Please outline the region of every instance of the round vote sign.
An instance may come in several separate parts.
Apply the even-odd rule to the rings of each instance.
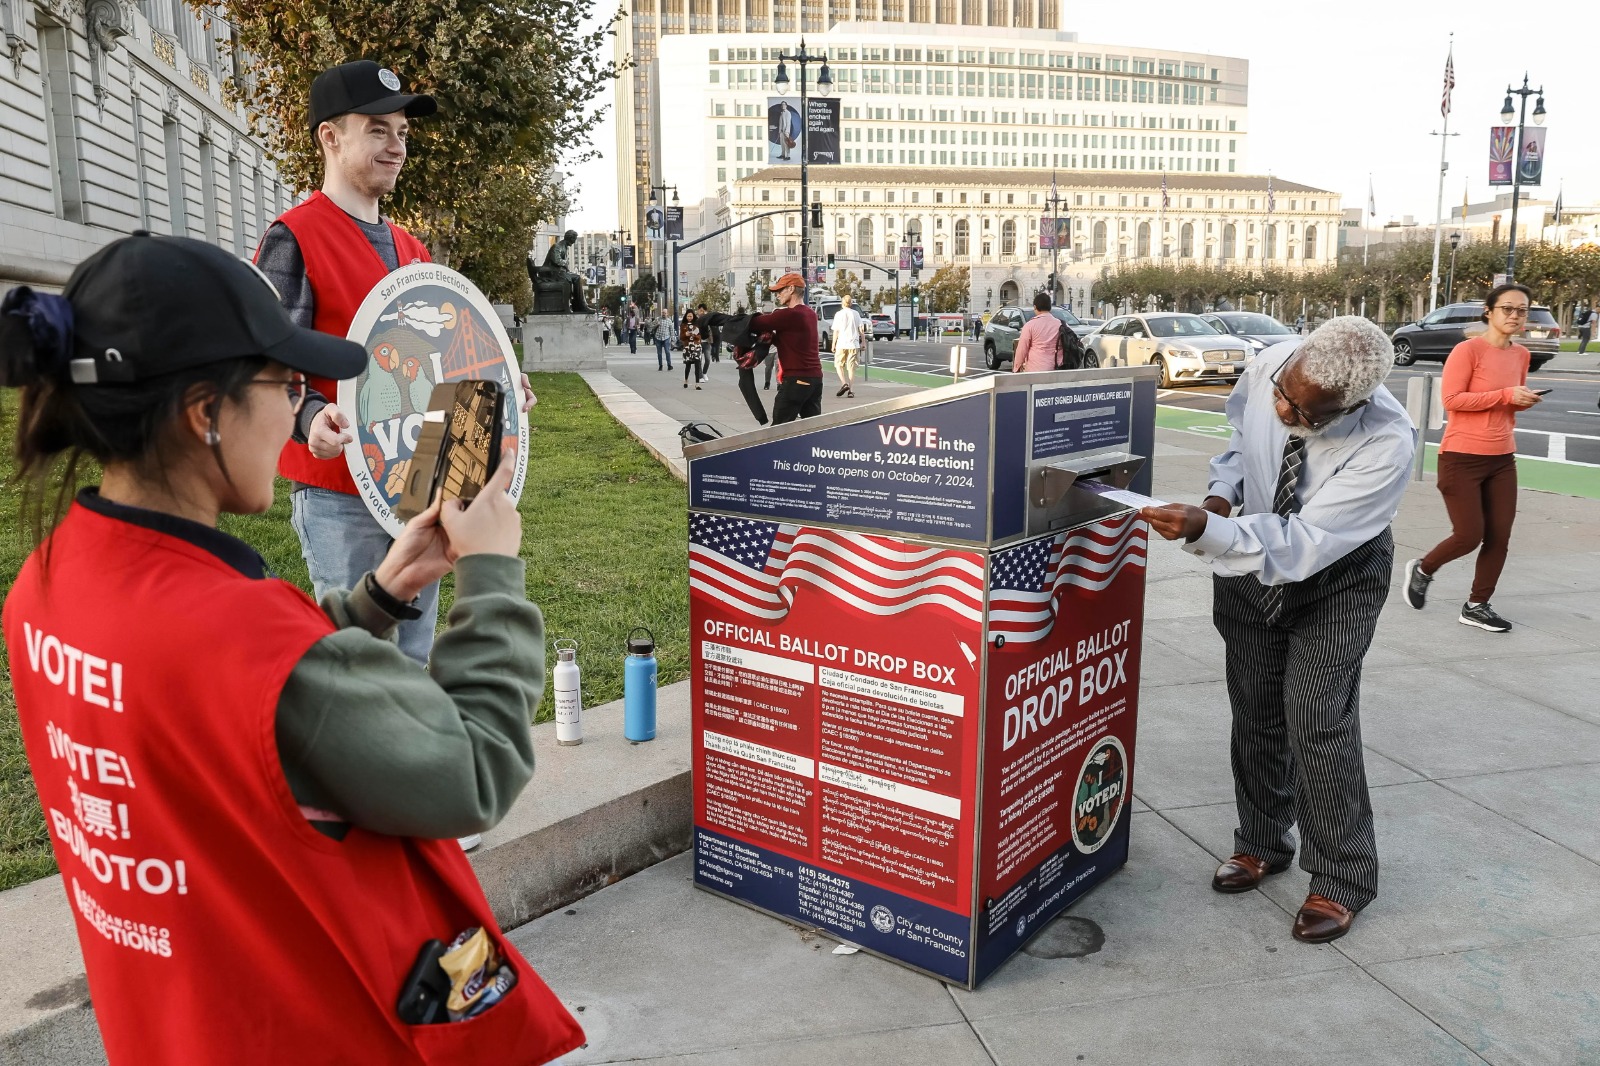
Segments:
[[[488,299],[464,275],[433,263],[410,264],[386,276],[366,297],[354,317],[347,337],[366,348],[368,365],[356,378],[339,382],[337,402],[350,419],[354,439],[345,448],[345,456],[358,491],[372,515],[394,536],[404,527],[395,512],[435,385],[470,379],[497,381],[504,394],[501,416],[501,461],[515,463],[510,497],[518,500],[525,484],[529,431],[527,417],[520,412],[519,369],[510,340]]]

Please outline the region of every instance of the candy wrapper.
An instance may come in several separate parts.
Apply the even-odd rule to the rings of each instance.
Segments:
[[[459,933],[438,963],[451,981],[451,990],[446,1004],[451,1021],[456,1021],[476,1016],[503,997],[517,983],[514,971],[504,964],[488,933],[479,926]]]

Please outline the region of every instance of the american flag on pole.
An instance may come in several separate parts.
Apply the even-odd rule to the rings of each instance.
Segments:
[[[1275,197],[1271,175],[1269,175],[1267,180],[1266,203],[1266,211],[1270,215],[1275,207]]]
[[[1441,115],[1447,117],[1451,109],[1451,101],[1455,80],[1453,69],[1453,51],[1447,55],[1447,61],[1444,74],[1444,80],[1441,104]]]
[[[1168,191],[1167,177],[1163,168],[1161,180],[1161,206],[1164,210],[1170,207],[1170,199]]]
[[[983,566],[968,553],[947,549],[905,547],[902,542],[863,534],[732,517],[695,513],[690,520],[690,586],[743,614],[772,621],[787,616],[799,585],[810,585],[867,614],[888,617],[921,607],[933,607],[965,621],[982,621]]]
[[[996,555],[991,576],[989,613],[991,638],[1003,635],[1008,642],[1029,643],[1046,638],[1055,624],[1058,590],[1069,585],[1095,592],[1106,589],[1126,566],[1145,566],[1146,526],[1131,513],[1119,520],[1111,520],[1049,538],[1043,538]]]

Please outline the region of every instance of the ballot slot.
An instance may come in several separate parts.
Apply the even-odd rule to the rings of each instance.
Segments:
[[[1078,455],[1036,464],[1031,468],[1029,479],[1027,533],[1033,536],[1123,513],[1132,509],[1128,504],[1107,498],[1092,489],[1097,485],[1123,490],[1130,485],[1146,460],[1127,451],[1117,450]]]

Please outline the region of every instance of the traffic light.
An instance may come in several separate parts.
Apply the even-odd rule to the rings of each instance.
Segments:
[[[836,257],[834,253],[827,254],[826,265],[826,269],[831,271],[836,268]]]
[[[810,206],[811,229],[821,229],[823,226],[822,204],[815,200]]]
[[[910,300],[913,307],[918,306],[920,295],[918,287],[913,285],[910,290]]]

